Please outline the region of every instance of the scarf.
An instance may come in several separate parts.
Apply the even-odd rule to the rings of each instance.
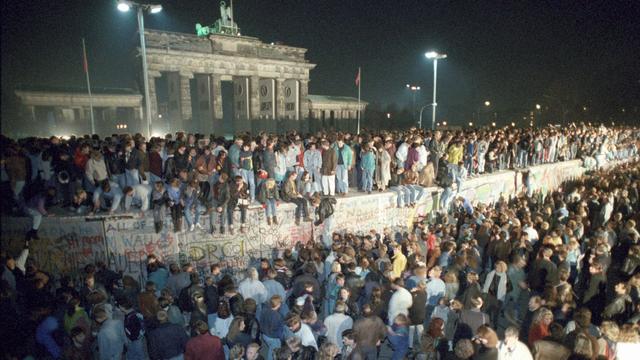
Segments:
[[[496,293],[496,298],[501,301],[504,301],[504,298],[507,292],[507,277],[506,273],[497,273],[494,269],[488,273],[484,285],[483,292],[487,294],[494,280],[494,276],[498,275],[499,279],[498,286]]]

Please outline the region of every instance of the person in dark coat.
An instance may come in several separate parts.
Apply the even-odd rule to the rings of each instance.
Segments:
[[[157,313],[158,326],[148,334],[148,342],[149,358],[152,360],[159,360],[170,359],[182,355],[184,352],[188,338],[183,328],[178,325],[174,324],[168,322],[168,315],[166,311],[162,310]]]
[[[409,318],[410,322],[409,333],[409,347],[413,349],[414,339],[418,339],[421,335],[423,331],[426,314],[426,309],[425,304],[427,303],[426,282],[421,280],[411,292],[412,298],[412,305],[409,309]]]

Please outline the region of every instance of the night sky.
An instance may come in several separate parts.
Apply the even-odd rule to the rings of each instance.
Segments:
[[[562,101],[568,107],[587,105],[594,116],[609,117],[626,108],[632,112],[640,106],[640,1],[560,1],[465,1],[291,0],[287,1],[235,0],[234,5],[235,19],[244,34],[264,40],[308,48],[307,58],[318,66],[311,73],[310,92],[314,94],[357,96],[354,78],[358,66],[362,67],[362,98],[384,109],[393,104],[400,108],[412,102],[406,83],[419,84],[423,90],[418,96],[418,104],[431,102],[432,64],[424,58],[425,51],[436,49],[448,54],[448,59],[438,63],[438,104],[454,120],[463,121],[487,99],[497,112],[508,113],[532,109],[537,102],[552,108]],[[136,88],[134,59],[131,55],[136,37],[135,12],[123,13],[117,11],[114,0],[75,1],[5,0],[2,6],[2,97],[3,116],[7,116],[13,89],[19,84],[81,86],[85,85],[81,59],[81,38],[86,37],[92,86]],[[147,28],[193,33],[195,22],[210,25],[219,17],[219,1],[174,0],[158,2],[165,7],[161,14],[144,16]]]

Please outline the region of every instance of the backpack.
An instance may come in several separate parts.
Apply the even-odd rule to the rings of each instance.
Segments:
[[[144,318],[139,312],[133,311],[125,315],[124,321],[124,325],[125,333],[128,339],[132,341],[139,340],[143,336],[145,332],[144,325]]]

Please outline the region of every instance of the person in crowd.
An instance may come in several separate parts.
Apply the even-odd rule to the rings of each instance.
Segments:
[[[500,341],[498,348],[498,360],[520,359],[525,360],[534,360],[529,349],[524,343],[518,340],[519,331],[520,330],[513,326],[509,326],[505,331],[504,336],[504,340]]]
[[[265,210],[265,216],[267,220],[267,224],[269,225],[273,224],[277,225],[278,223],[276,211],[277,206],[280,199],[280,195],[277,187],[276,180],[272,178],[268,178],[268,179],[264,181],[260,187],[258,195],[258,200],[262,205]]]
[[[362,190],[371,195],[373,188],[374,173],[376,169],[376,157],[373,149],[370,148],[368,143],[365,143],[360,154],[360,165],[362,173]]]
[[[184,360],[224,360],[224,356],[223,345],[220,338],[209,333],[209,329],[206,322],[199,320],[194,325],[197,335],[186,342],[184,354]]]
[[[241,176],[236,176],[231,184],[229,184],[229,201],[227,204],[228,221],[230,234],[234,236],[234,230],[233,226],[234,220],[234,212],[237,207],[240,213],[240,233],[244,234],[246,230],[246,226],[247,210],[251,202],[255,201],[251,197],[250,190],[251,190],[247,184]]]
[[[124,210],[128,212],[131,208],[132,204],[136,206],[144,213],[150,208],[151,191],[152,193],[151,186],[143,184],[138,184],[140,185],[128,186],[123,189],[124,201]]]
[[[353,165],[353,152],[350,146],[345,143],[344,135],[340,134],[332,147],[336,151],[337,155],[336,168],[335,172],[336,180],[336,192],[344,197],[348,192],[349,188],[348,173],[351,169]]]
[[[360,155],[363,149],[383,147],[392,160],[390,186],[408,168],[424,166],[423,138],[431,156],[442,143],[442,153],[455,156],[461,144],[464,164],[476,172],[482,138],[506,168],[534,163],[535,146],[522,159],[523,137],[543,140],[543,162],[567,160],[566,142],[584,136],[575,156],[586,157],[604,151],[609,159],[629,158],[629,164],[600,169],[561,183],[562,188],[532,191],[536,179],[523,179],[524,188],[482,204],[454,196],[451,206],[424,220],[416,216],[410,224],[363,233],[347,228],[332,229],[327,243],[317,235],[282,250],[279,244],[272,254],[255,255],[249,247],[242,248],[254,258],[243,267],[261,271],[240,282],[237,264],[229,259],[198,259],[195,245],[169,234],[144,246],[156,248],[167,261],[177,254],[164,252],[165,242],[182,246],[197,266],[170,264],[171,276],[155,255],[138,263],[138,251],[125,255],[129,262],[84,259],[91,263],[75,276],[52,268],[40,249],[51,242],[49,228],[35,252],[11,239],[9,253],[25,248],[16,259],[3,252],[0,318],[5,326],[1,337],[11,344],[9,352],[39,358],[80,358],[93,348],[96,359],[135,358],[147,353],[150,359],[219,357],[226,352],[230,358],[259,358],[255,343],[260,341],[264,357],[283,354],[296,358],[314,355],[319,345],[322,357],[332,357],[338,348],[343,358],[375,358],[397,348],[399,356],[411,345],[415,349],[408,355],[430,358],[529,358],[528,345],[535,358],[633,358],[638,346],[639,290],[638,221],[640,172],[636,163],[638,132],[631,129],[594,129],[586,126],[578,131],[570,128],[538,133],[539,129],[501,129],[460,132],[444,131],[445,137],[416,129],[352,137],[344,133],[344,144]],[[224,140],[215,140],[217,152],[208,153],[199,137],[181,133],[178,137],[144,139],[141,135],[66,140],[31,139],[19,143],[2,137],[5,173],[7,154],[25,159],[25,183],[18,195],[20,210],[43,202],[48,215],[74,202],[77,209],[86,204],[90,188],[81,183],[94,149],[102,153],[109,174],[122,149],[122,164],[133,162],[139,183],[118,185],[118,177],[107,177],[94,192],[107,208],[115,199],[100,194],[104,182],[122,189],[126,208],[127,196],[146,180],[156,181],[150,196],[155,222],[162,222],[172,200],[188,200],[187,187],[200,192],[209,180],[198,176],[198,159],[203,155],[217,156],[210,195],[192,199],[216,212],[218,206],[211,197],[229,202],[234,179],[214,175],[231,172],[231,164],[220,173],[217,161],[227,148]],[[313,135],[287,134],[283,138],[261,133],[250,145],[254,173],[269,166],[264,155],[266,144],[273,143],[273,156],[284,143],[285,165],[291,168],[296,186],[305,165],[301,143],[327,144],[333,135],[321,132]],[[335,169],[353,160],[360,169],[367,158],[321,145],[321,157],[336,155]],[[269,196],[275,210],[280,188],[290,185],[266,179],[257,185],[259,201],[265,184],[271,183]],[[158,147],[177,150],[172,157],[157,153],[166,168],[159,170],[151,155]],[[47,154],[51,153],[52,183],[37,187],[38,174],[47,174]],[[402,168],[396,170],[396,141],[407,143]],[[42,196],[49,186],[69,192],[63,196]],[[171,197],[168,190],[175,178],[181,197]],[[9,201],[14,197],[9,177],[3,177]],[[69,176],[69,190],[57,179],[65,170]],[[136,278],[149,282],[141,293]],[[494,334],[506,328],[501,344]],[[123,278],[114,270],[126,264]],[[474,142],[479,149],[469,152],[468,142]],[[477,350],[463,351],[474,340]],[[342,330],[351,318],[353,330]],[[207,278],[203,289],[199,275]],[[60,164],[66,156],[70,167]],[[238,150],[238,174],[242,167]],[[228,219],[228,207],[220,215]],[[117,204],[114,215],[123,209]],[[320,209],[323,202],[312,201]]]
[[[185,348],[188,338],[187,334],[184,329],[168,321],[168,314],[162,310],[157,313],[157,319],[158,325],[148,333],[148,341],[149,359],[179,359],[184,357]]]
[[[301,218],[303,218],[305,222],[310,222],[313,220],[309,217],[308,206],[308,202],[297,190],[296,182],[297,174],[296,172],[292,172],[288,174],[287,179],[284,183],[282,189],[282,200],[286,202],[290,202],[295,204],[296,208],[295,213],[295,221],[296,225],[300,225]]]
[[[214,235],[216,226],[216,216],[220,233],[224,235],[225,229],[225,225],[228,214],[227,208],[230,200],[230,191],[228,181],[228,176],[226,173],[222,173],[214,185],[210,195],[209,213],[210,215],[210,233]]]

